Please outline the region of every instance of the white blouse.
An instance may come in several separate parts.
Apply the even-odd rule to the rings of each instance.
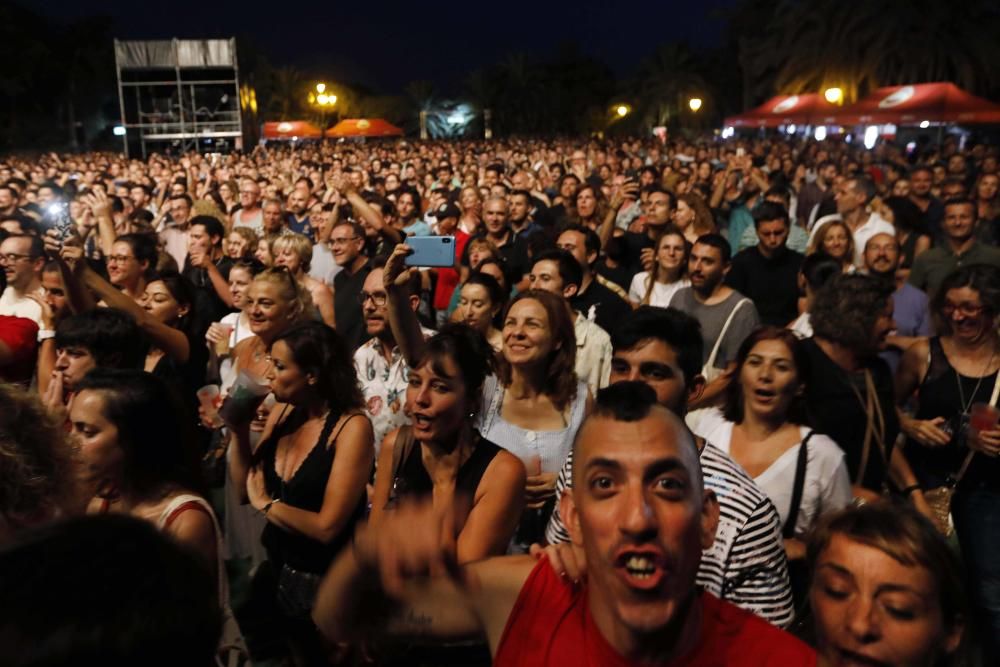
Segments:
[[[852,492],[844,453],[832,438],[815,432],[809,440],[804,488],[794,533],[798,537],[804,537],[823,514],[843,508],[852,501]],[[787,450],[769,467],[754,479],[778,510],[782,525],[787,521],[790,508],[799,451],[801,445],[801,441]],[[698,422],[695,433],[731,456],[731,441],[734,423],[725,419],[721,411],[717,408],[705,411]],[[800,437],[803,441],[811,430],[803,425],[800,429]]]
[[[690,282],[687,278],[671,283],[663,283],[655,282],[650,297],[649,305],[666,308],[674,294],[682,288],[690,286]],[[643,271],[636,274],[633,278],[628,293],[629,299],[635,303],[642,304],[651,277],[649,272]]]

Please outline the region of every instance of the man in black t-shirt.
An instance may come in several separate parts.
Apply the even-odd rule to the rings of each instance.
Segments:
[[[573,309],[581,313],[607,331],[613,330],[624,317],[631,313],[631,308],[624,293],[617,292],[608,286],[614,283],[602,283],[600,277],[592,271],[601,247],[596,233],[588,228],[577,225],[568,225],[558,237],[557,246],[573,255],[583,270],[583,278],[578,293],[569,300]]]
[[[366,278],[371,269],[368,257],[363,254],[365,239],[364,227],[357,223],[342,221],[336,225],[331,233],[330,243],[335,261],[341,268],[334,278],[334,305],[336,329],[352,352],[358,347],[364,334],[364,325],[361,306],[358,301],[358,295],[362,290]]]
[[[754,221],[759,243],[740,252],[733,258],[726,282],[729,286],[753,300],[763,324],[784,327],[798,316],[798,302],[799,294],[797,278],[799,269],[804,258],[802,254],[789,249],[786,245],[790,230],[790,222],[787,210],[779,204],[765,200],[754,212]]]

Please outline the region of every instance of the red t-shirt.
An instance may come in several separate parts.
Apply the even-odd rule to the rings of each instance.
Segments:
[[[437,279],[433,300],[433,306],[435,310],[447,310],[454,290],[459,283],[460,275],[454,268],[438,268]],[[462,257],[466,245],[470,239],[470,235],[459,229],[455,230],[455,258]]]
[[[629,667],[634,664],[621,657],[604,638],[595,624],[588,609],[586,587],[576,589],[556,576],[546,558],[541,560],[535,567],[522,589],[509,617],[493,663],[495,667],[531,665],[589,665],[604,667]],[[701,592],[702,623],[700,640],[694,650],[669,664],[678,667],[752,666],[809,667],[816,665],[816,653],[801,641],[756,616],[706,592]]]
[[[37,347],[38,326],[33,320],[14,316],[0,315],[0,339],[10,350],[12,359],[9,364],[0,366],[0,379],[11,383],[26,384],[30,383],[35,366]]]

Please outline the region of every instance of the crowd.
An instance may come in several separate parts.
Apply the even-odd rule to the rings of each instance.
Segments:
[[[109,153],[0,158],[0,663],[11,665],[67,664],[92,656],[107,664],[364,664],[991,665],[1000,659],[1000,151],[985,144],[862,148],[838,140],[686,140],[324,143],[258,147],[249,153],[153,155],[144,161]],[[420,266],[412,238],[447,237],[454,256],[439,266]]]

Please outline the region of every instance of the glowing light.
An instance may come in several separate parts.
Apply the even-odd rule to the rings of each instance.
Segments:
[[[920,129],[925,129],[929,128],[930,124],[929,121],[925,120],[919,124]]]
[[[786,130],[789,135],[794,135],[798,127],[794,124],[789,124],[791,125],[788,125]]]
[[[843,101],[843,90],[838,87],[830,87],[824,91],[824,97],[829,104],[841,104]]]
[[[316,99],[319,104],[321,105],[325,105],[328,103],[328,99],[327,95],[323,94],[319,94]]]
[[[126,128],[122,125],[117,125],[113,127],[113,132],[114,136],[126,136]]]
[[[879,130],[877,126],[869,126],[865,128],[864,137],[864,144],[866,149],[871,150],[875,145],[878,139],[879,134]]]
[[[324,93],[326,89],[326,84],[324,83],[317,83],[315,87],[316,93],[320,94]]]
[[[626,105],[618,105],[615,110],[617,115],[620,117],[624,117],[628,114],[629,110]]]
[[[735,132],[735,128],[732,126],[728,126],[723,129],[721,136],[725,139],[734,136]]]
[[[827,128],[824,126],[817,126],[814,131],[814,138],[818,141],[822,141],[826,139],[827,135]]]
[[[688,105],[690,109],[694,112],[696,112],[700,110],[702,106],[703,102],[701,98],[694,97],[689,100]]]

